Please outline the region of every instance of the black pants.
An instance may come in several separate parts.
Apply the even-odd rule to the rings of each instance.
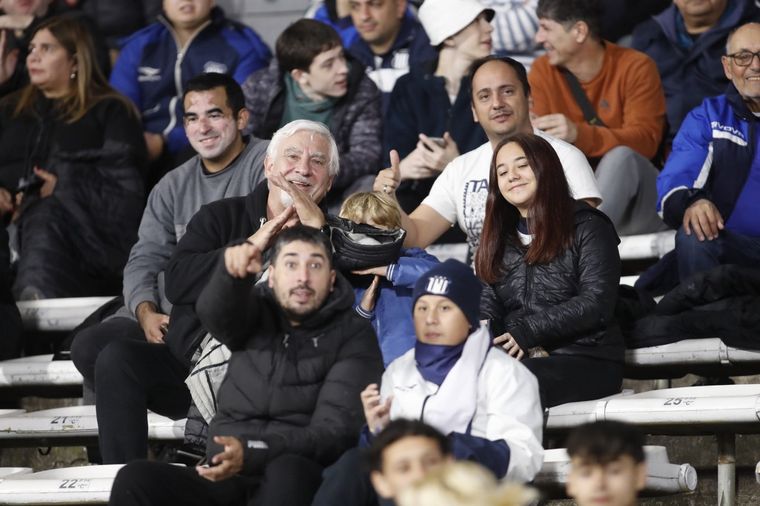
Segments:
[[[211,482],[199,476],[194,468],[185,468],[161,463],[145,461],[134,462],[121,469],[117,475],[112,488],[109,504],[113,506],[167,506],[171,505],[194,506],[233,506],[237,505],[260,506],[308,506],[321,481],[322,466],[313,461],[297,455],[283,455],[270,462],[261,477],[252,478],[237,476],[217,482]]]
[[[84,378],[84,384],[85,392],[94,392],[95,378],[95,365],[98,357],[104,348],[113,342],[122,342],[126,341],[137,342],[146,342],[144,333],[137,321],[123,317],[114,317],[78,331],[71,345],[71,358],[77,368]],[[89,397],[85,394],[85,401]]]
[[[623,364],[615,362],[578,356],[560,355],[553,355],[546,357],[527,359],[522,362],[538,378],[542,407],[547,408],[565,403],[597,399],[620,392],[623,372]]]
[[[147,458],[148,428],[146,414],[147,409],[171,418],[178,419],[186,417],[190,402],[190,393],[184,382],[189,370],[173,356],[166,345],[143,342],[127,341],[115,341],[103,349],[97,358],[95,367],[96,407],[100,447],[104,464],[122,463]]]

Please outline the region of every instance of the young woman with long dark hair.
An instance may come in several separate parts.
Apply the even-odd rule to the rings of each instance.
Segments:
[[[495,344],[503,347],[507,353],[523,362],[537,377],[544,407],[575,401],[599,398],[619,391],[622,379],[624,348],[622,336],[613,317],[620,275],[620,262],[617,247],[618,239],[613,225],[605,215],[582,202],[572,200],[560,160],[550,144],[533,134],[519,134],[503,140],[495,149],[492,161],[485,222],[475,261],[477,275],[488,284],[481,306],[481,317],[490,320]]]

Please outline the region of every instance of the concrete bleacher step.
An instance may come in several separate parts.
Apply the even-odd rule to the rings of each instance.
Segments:
[[[106,504],[108,500],[114,479],[118,471],[124,465],[95,465],[56,469],[24,474],[15,474],[0,481],[0,504]]]
[[[760,433],[760,384],[741,384],[674,388],[650,391],[634,394],[625,393],[597,400],[570,403],[550,408],[546,427],[548,431],[570,429],[581,423],[604,420],[618,420],[632,423],[652,434],[704,434],[718,432]]]
[[[10,474],[0,481],[0,504],[91,504],[104,503],[108,501],[113,482],[121,465],[103,465],[101,466],[83,466],[51,470],[34,473],[20,473]],[[646,492],[657,495],[672,494],[693,491],[697,483],[697,476],[693,467],[688,464],[677,465],[669,462],[665,448],[660,446],[651,446],[646,448],[648,472]],[[564,448],[546,451],[544,464],[536,479],[536,483],[541,486],[562,487],[566,482],[569,465],[569,459]]]
[[[0,481],[15,476],[32,473],[33,469],[30,467],[0,467]]]
[[[619,251],[621,260],[635,260],[655,258],[660,258],[675,248],[675,236],[676,232],[672,230],[667,230],[660,232],[647,234],[624,236],[620,237]]]
[[[660,232],[645,234],[624,236],[620,236],[619,252],[621,260],[639,260],[660,258],[675,248],[675,230],[666,230]],[[465,243],[457,243],[455,244],[436,244],[428,246],[426,250],[431,254],[436,256],[442,261],[452,257],[465,263],[469,246]]]
[[[686,339],[669,344],[635,349],[627,349],[625,353],[625,376],[631,378],[670,379],[680,377],[688,373],[706,376],[724,377],[756,374],[760,374],[760,350],[741,349],[727,345],[721,338]]]
[[[546,433],[565,432],[582,423],[606,420],[617,420],[632,423],[648,434],[679,435],[714,434],[718,442],[717,463],[718,503],[724,506],[734,506],[736,498],[735,480],[736,474],[736,434],[760,434],[760,384],[739,384],[673,388],[644,392],[635,394],[625,393],[597,400],[570,403],[553,407],[548,410]]]
[[[696,470],[688,463],[678,465],[670,463],[666,448],[662,446],[646,446],[645,451],[647,467],[647,480],[644,492],[648,495],[661,495],[693,492],[696,488],[698,480]],[[546,450],[544,454],[544,461],[541,469],[533,482],[540,488],[551,488],[564,487],[567,482],[567,477],[570,470],[570,460],[564,448]]]
[[[0,361],[0,387],[39,386],[74,386],[82,384],[82,376],[70,360],[54,361],[51,353],[44,355],[36,355],[15,359]]]
[[[74,298],[64,298],[23,301],[17,302],[25,330],[50,331],[69,331],[73,329],[97,309],[114,297],[78,297]]]
[[[37,411],[8,414],[0,417],[0,445],[9,446],[28,444],[45,444],[51,446],[64,446],[70,444],[69,440],[96,439],[98,434],[95,406],[75,406]],[[148,435],[151,440],[182,440],[184,436],[184,428],[186,420],[173,420],[148,411],[147,416],[149,430]]]
[[[626,349],[626,363],[642,367],[667,367],[684,364],[754,364],[760,366],[760,350],[751,350],[735,348],[727,345],[719,338],[687,339],[664,345],[635,349]]]

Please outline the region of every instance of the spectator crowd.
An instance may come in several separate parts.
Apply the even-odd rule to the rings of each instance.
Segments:
[[[213,0],[173,0],[134,2],[0,0],[0,359],[17,357],[25,347],[16,301],[101,295],[114,297],[73,332],[70,355],[84,379],[84,402],[96,406],[100,447],[90,449],[92,462],[127,465],[118,473],[110,499],[113,505],[182,504],[322,505],[525,504],[531,494],[499,482],[531,482],[542,465],[543,410],[563,403],[601,398],[621,391],[624,351],[632,343],[619,310],[620,236],[675,230],[675,249],[642,275],[639,292],[650,297],[702,279],[724,264],[756,270],[760,255],[760,6],[744,0],[616,2],[597,0],[423,0],[328,0],[285,28],[271,50],[253,29],[227,16]],[[612,423],[583,427],[567,441],[573,468],[567,492],[584,506],[604,491],[622,505],[633,505],[646,477],[640,436],[628,426]],[[188,422],[182,451],[149,461],[146,409]],[[425,248],[466,242],[467,261],[438,259]],[[167,465],[181,457],[189,467]]]

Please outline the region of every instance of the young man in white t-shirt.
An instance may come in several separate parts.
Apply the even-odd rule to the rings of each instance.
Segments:
[[[402,214],[403,227],[407,232],[405,246],[427,247],[457,222],[466,234],[471,252],[478,246],[484,218],[490,167],[493,149],[500,141],[513,134],[533,132],[547,140],[559,155],[573,196],[597,207],[602,201],[591,167],[582,152],[570,144],[534,129],[531,125],[528,104],[530,90],[525,69],[519,62],[507,57],[488,56],[473,63],[470,74],[472,86],[472,107],[475,120],[481,125],[489,140],[483,145],[454,159],[439,175],[428,196],[410,215]],[[374,190],[393,194],[399,183],[398,155],[391,151],[391,168],[380,171],[374,183]]]

